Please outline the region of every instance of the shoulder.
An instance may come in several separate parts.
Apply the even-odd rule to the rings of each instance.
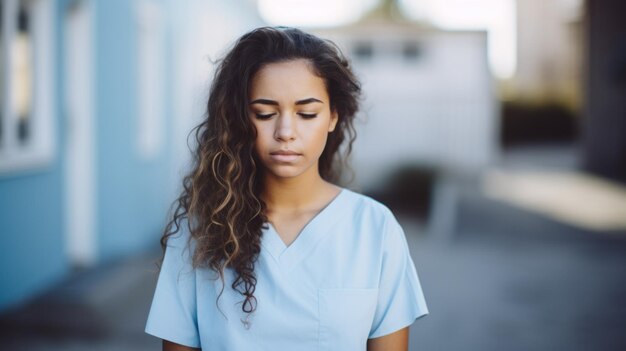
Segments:
[[[196,247],[196,240],[191,234],[189,224],[189,220],[186,218],[182,218],[178,223],[178,225],[174,224],[173,229],[176,229],[168,235],[165,240],[166,244],[165,255],[172,255],[176,254],[181,256],[186,261],[191,261]]]
[[[391,210],[384,204],[377,200],[369,196],[348,188],[344,188],[344,191],[346,191],[350,201],[352,205],[356,207],[362,211],[369,211],[383,215],[393,215]]]
[[[349,207],[355,219],[361,221],[365,221],[382,226],[386,226],[390,223],[397,222],[393,213],[388,206],[369,196],[346,188],[346,198],[348,198]]]

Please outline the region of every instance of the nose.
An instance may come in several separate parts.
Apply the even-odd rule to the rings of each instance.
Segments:
[[[280,115],[276,120],[275,139],[282,141],[289,141],[295,139],[295,126],[294,121],[291,114],[285,113]]]

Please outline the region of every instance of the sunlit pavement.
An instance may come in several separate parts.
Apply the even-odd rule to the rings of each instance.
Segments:
[[[411,328],[410,350],[626,350],[626,232],[601,233],[584,231],[511,206],[483,197],[478,186],[459,186],[455,205],[456,219],[448,229],[448,233],[429,231],[426,227],[404,216],[399,218],[405,230],[431,314],[416,321]],[[0,345],[8,350],[160,350],[160,340],[142,333],[156,280],[154,263],[160,252],[156,252],[81,274],[28,305],[4,315],[1,320]]]
[[[626,232],[593,233],[567,226],[527,212],[483,198],[469,187],[460,197],[456,230],[452,236],[408,235],[409,242],[428,303],[430,315],[416,321],[411,330],[411,350],[626,350]]]

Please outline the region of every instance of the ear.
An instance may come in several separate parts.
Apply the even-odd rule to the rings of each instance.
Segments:
[[[332,111],[331,114],[330,118],[331,118],[328,131],[329,133],[333,131],[334,131],[335,128],[337,123],[338,123],[338,115],[337,111]]]

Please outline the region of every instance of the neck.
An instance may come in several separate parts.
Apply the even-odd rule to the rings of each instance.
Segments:
[[[318,201],[320,197],[337,188],[336,186],[323,180],[316,169],[315,172],[306,172],[297,177],[291,178],[278,178],[267,174],[264,180],[264,188],[262,197],[267,206],[268,211],[272,212],[281,211],[295,211],[307,209],[314,205]]]

